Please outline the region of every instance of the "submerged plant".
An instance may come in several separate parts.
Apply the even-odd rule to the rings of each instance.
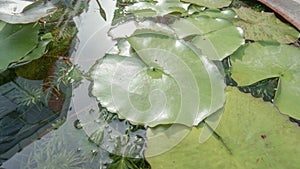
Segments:
[[[54,137],[49,140],[44,140],[44,142],[40,144],[33,144],[35,145],[34,150],[36,151],[29,153],[27,164],[22,167],[22,169],[82,169],[87,160],[87,157],[83,156],[81,153],[74,150],[73,151],[67,150],[67,143],[58,140]]]

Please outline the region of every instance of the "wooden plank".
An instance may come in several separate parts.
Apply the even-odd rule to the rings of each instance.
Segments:
[[[300,30],[300,0],[257,0],[269,7],[277,13],[283,17],[292,24],[299,30]]]

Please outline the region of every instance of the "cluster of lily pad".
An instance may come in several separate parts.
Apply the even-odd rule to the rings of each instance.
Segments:
[[[222,108],[225,101],[224,80],[215,63],[221,61],[225,58],[231,56],[232,64],[232,75],[239,85],[249,85],[264,79],[283,76],[282,72],[294,62],[283,65],[275,65],[277,73],[267,73],[269,68],[274,66],[274,57],[279,57],[278,62],[283,63],[282,58],[286,63],[296,59],[299,50],[295,47],[279,44],[294,42],[298,36],[298,31],[282,22],[270,13],[260,13],[247,8],[234,9],[226,8],[222,10],[216,9],[230,5],[230,1],[186,1],[182,2],[178,0],[166,1],[161,0],[156,2],[139,2],[125,8],[127,15],[133,15],[136,20],[120,24],[110,31],[111,36],[118,41],[118,51],[113,54],[108,54],[96,64],[91,72],[94,82],[93,93],[99,100],[102,105],[112,112],[118,113],[121,118],[125,118],[136,124],[155,126],[161,124],[180,123],[188,126],[197,125],[211,114]],[[288,92],[288,87],[283,87],[287,90],[286,94],[276,95],[274,103],[286,114],[299,118],[296,114],[298,105],[294,105],[290,100],[293,96],[293,92]],[[155,88],[164,92],[165,96],[155,95],[159,99],[151,100],[150,94]],[[238,58],[246,58],[249,54],[251,61],[242,60],[242,68],[238,69]],[[134,22],[133,31],[120,34],[133,22]],[[250,82],[246,82],[239,78],[240,73],[245,79],[253,77]],[[190,74],[197,82],[193,88],[193,79],[186,80]],[[185,101],[192,101],[194,106],[185,106]],[[244,44],[244,38],[249,40],[258,42]],[[291,58],[287,59],[280,57],[289,53]],[[183,86],[188,86],[195,91],[185,90]],[[265,44],[261,41],[274,41],[274,43]],[[252,60],[261,63],[259,69],[254,67],[260,65]],[[276,31],[272,30],[272,25],[276,25]],[[243,51],[250,46],[247,54]],[[269,61],[273,60],[272,65],[268,65]],[[185,64],[180,66],[178,60]],[[294,107],[287,110],[283,107]],[[277,93],[282,92],[279,87]],[[167,98],[173,98],[172,102]]]
[[[297,163],[289,163],[288,160],[295,160],[300,151],[293,143],[300,137],[298,129],[292,124],[288,122],[288,116],[300,119],[300,106],[296,103],[300,96],[298,87],[300,76],[298,69],[300,58],[300,49],[289,44],[298,40],[299,32],[291,26],[281,21],[272,13],[258,12],[248,8],[229,8],[231,0],[217,0],[213,1],[199,0],[159,0],[138,2],[134,3],[124,8],[126,18],[115,18],[114,24],[117,20],[122,22],[110,31],[112,38],[117,41],[116,48],[97,61],[91,70],[91,76],[93,80],[92,94],[98,98],[102,106],[135,124],[140,124],[150,126],[147,132],[148,138],[146,153],[147,158],[153,168],[179,168],[201,166],[209,168],[222,168],[232,166],[239,168],[250,168],[257,165],[263,168],[273,166],[274,160],[285,166],[293,167]],[[265,79],[279,78],[274,100],[274,105],[250,97],[230,87],[225,88],[223,72],[219,65],[221,61],[230,56],[231,66],[230,71],[234,80],[241,86],[250,85]],[[172,138],[176,133],[166,134],[166,130],[161,130],[160,125],[169,124],[182,128],[175,131],[189,131],[191,126],[195,126],[183,141],[169,152],[155,157],[158,148],[163,138]],[[203,142],[198,134],[207,132],[214,135],[201,145],[196,143]],[[286,156],[278,153],[272,149],[287,152],[294,152]],[[190,154],[194,157],[203,159],[191,161]],[[133,31],[122,33],[129,28]],[[211,151],[209,157],[204,154]],[[278,110],[282,113],[289,116],[281,115]],[[221,115],[224,109],[223,120]],[[292,143],[287,146],[285,142]]]

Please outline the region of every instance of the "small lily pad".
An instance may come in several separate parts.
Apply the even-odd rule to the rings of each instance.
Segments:
[[[183,0],[181,1],[185,2],[201,6],[204,6],[210,8],[220,8],[229,6],[231,4],[232,0]]]
[[[225,19],[217,18],[212,18],[205,16],[200,16],[198,17],[192,17],[176,20],[171,26],[175,31],[179,38],[184,38],[190,36],[195,36],[191,41],[191,43],[201,50],[203,54],[212,60],[222,60],[231,54],[243,44],[244,42],[242,29],[235,26],[229,21]]]
[[[163,16],[167,14],[174,13],[184,13],[186,12],[189,5],[190,4],[183,3],[179,1],[181,0],[167,0],[169,1],[162,0],[158,0],[157,3],[145,2],[139,2],[127,7],[126,8],[125,10],[129,13],[131,13],[139,17],[146,17]]]

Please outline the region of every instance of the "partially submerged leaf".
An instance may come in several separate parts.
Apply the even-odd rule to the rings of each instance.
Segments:
[[[231,57],[232,69],[231,68],[232,76],[237,82],[239,86],[244,86],[249,85],[262,80],[269,78],[278,77],[279,79],[277,90],[274,100],[274,104],[278,107],[281,112],[289,115],[297,119],[300,119],[300,107],[299,103],[300,95],[300,74],[299,70],[300,62],[300,49],[296,47],[287,45],[272,44],[258,43],[259,42],[245,45],[236,51]]]
[[[192,44],[193,44],[200,49],[204,55],[213,60],[222,60],[231,54],[244,43],[243,35],[243,31],[239,28],[235,27],[230,21],[224,19],[216,18],[212,18],[205,16],[201,16],[199,17],[192,17],[176,20],[171,26],[175,31],[179,38],[184,38],[190,36],[195,36],[192,40]]]
[[[18,25],[6,24],[0,32],[0,70],[2,69],[6,69],[7,67],[10,63],[19,61],[20,59],[24,57],[34,49],[38,43],[38,25],[36,24]]]
[[[219,109],[223,106],[225,100],[224,91],[225,84],[223,78],[216,65],[203,56],[191,45],[168,35],[149,31],[145,32],[136,31],[134,35],[128,38],[128,42],[137,53],[130,57],[114,55],[108,55],[97,63],[92,70],[91,74],[94,81],[92,92],[99,100],[102,105],[112,112],[117,112],[121,118],[125,118],[135,124],[145,124],[151,126],[155,126],[159,124],[181,123],[189,126],[196,125],[205,118]]]
[[[33,2],[22,0],[17,1],[13,0],[6,0],[4,1],[0,1],[0,20],[13,24],[22,23],[28,23],[35,22],[41,18],[46,16],[55,12],[56,8],[52,3],[51,1],[44,2],[43,0],[38,0],[40,1]]]
[[[245,8],[243,7],[239,9],[234,9],[237,14],[240,18],[240,19],[234,21],[235,26],[239,26],[244,30],[246,39],[257,41],[276,41],[282,43],[291,43],[296,41],[299,35],[299,32],[294,28],[280,21],[273,13],[259,12],[255,11],[250,8]]]
[[[201,125],[197,128],[193,127],[192,131],[173,149],[157,156],[149,157],[148,154],[152,149],[156,149],[161,144],[152,144],[148,142],[146,153],[147,159],[153,169],[171,169],[194,168],[204,168],[217,169],[221,168],[228,169],[236,168],[240,169],[249,168],[298,168],[299,165],[298,158],[300,154],[300,148],[298,144],[300,137],[300,131],[298,126],[290,122],[287,116],[281,114],[269,103],[264,102],[249,95],[240,92],[235,88],[228,88],[225,109],[223,116],[214,136],[210,138],[207,142],[199,145],[199,136],[203,129]]]
[[[47,44],[53,39],[51,33],[48,33],[41,36],[38,35],[39,31],[39,24],[11,24],[5,23],[4,26],[0,32],[0,70],[6,69],[10,64],[18,63],[32,60],[40,58],[45,52]],[[0,21],[0,25],[5,22]]]
[[[181,1],[197,5],[202,6],[204,6],[210,8],[220,8],[229,6],[231,4],[232,0],[181,0]]]
[[[40,41],[36,47],[35,49],[34,49],[28,54],[20,60],[17,62],[23,62],[32,60],[40,58],[45,52],[46,50],[47,45],[52,41],[52,37],[51,33],[49,33],[42,36],[41,35],[41,39]],[[47,35],[51,36],[47,38],[42,38],[45,37]]]

